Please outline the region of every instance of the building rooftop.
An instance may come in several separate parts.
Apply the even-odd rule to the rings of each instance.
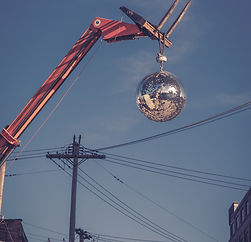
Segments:
[[[2,219],[0,222],[0,241],[9,242],[28,242],[28,240],[24,232],[24,230],[22,224],[22,219]]]

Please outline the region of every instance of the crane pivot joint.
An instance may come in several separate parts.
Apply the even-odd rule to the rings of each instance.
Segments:
[[[0,134],[9,144],[14,146],[16,147],[21,145],[21,144],[20,140],[17,139],[12,136],[7,130],[8,129],[3,128],[2,132]]]

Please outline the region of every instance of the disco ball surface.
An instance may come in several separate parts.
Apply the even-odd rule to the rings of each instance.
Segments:
[[[176,76],[169,72],[165,71],[161,71],[159,72],[151,73],[142,80],[138,86],[137,91],[137,105],[140,111],[148,118],[154,121],[160,122],[164,122],[170,120],[174,118],[182,111],[185,106],[186,102],[186,95],[183,87],[181,83]]]

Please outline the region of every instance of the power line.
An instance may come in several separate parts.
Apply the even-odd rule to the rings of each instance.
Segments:
[[[246,181],[250,182],[251,180],[251,179],[238,177],[234,176],[227,175],[223,174],[201,171],[202,170],[189,169],[187,168],[170,165],[165,165],[167,164],[153,162],[135,158],[131,157],[124,156],[115,154],[108,153],[106,152],[102,152],[102,154],[105,154],[113,157],[117,157],[122,159],[118,159],[116,160],[122,161],[127,160],[124,162],[127,162],[129,160],[137,161],[143,163],[149,164],[157,166],[170,168],[184,171],[189,172],[195,173],[212,176],[229,179],[244,181]],[[41,155],[36,155],[35,153],[31,155],[23,155],[18,158],[18,160],[31,159],[44,157],[47,153],[38,153]],[[235,184],[238,185],[249,187],[249,185],[239,184]],[[86,149],[93,152],[97,152],[96,151],[91,149],[85,148]],[[170,171],[169,169],[169,172],[172,172],[177,173],[174,171]],[[206,178],[201,178],[204,179],[208,179]],[[224,181],[219,181],[222,182],[226,182]],[[235,183],[231,183],[229,184],[233,184]],[[211,177],[210,180],[212,180]]]
[[[53,148],[45,148],[37,149],[29,150],[25,150],[21,153],[28,153],[33,152],[46,151],[57,150],[65,148],[66,147],[57,147]],[[11,153],[13,154],[18,153],[18,151],[14,151],[14,152]]]
[[[189,169],[187,168],[170,165],[168,165],[161,163],[157,163],[152,161],[148,161],[136,158],[125,156],[114,154],[109,153],[105,152],[102,152],[103,154],[121,158],[123,159],[137,161],[148,164],[150,164],[158,166],[170,168],[180,170],[185,171],[202,174],[207,175],[215,176],[218,177],[231,179],[245,181],[250,181],[251,183],[251,179],[238,177],[234,176],[227,175],[223,174],[208,172],[203,171],[201,170]]]
[[[223,119],[227,118],[231,116],[251,109],[250,104],[251,106],[251,100],[247,102],[242,104],[238,106],[232,108],[228,110],[217,114],[206,118],[202,120],[195,122],[192,123],[172,130],[155,135],[144,138],[131,141],[124,143],[113,145],[106,147],[104,147],[97,149],[99,151],[111,149],[118,148],[130,145],[132,145],[148,141],[177,133],[195,128],[204,125]]]
[[[153,225],[158,228],[154,228],[156,229],[162,233],[164,233],[160,230],[166,231],[164,232],[168,233],[168,236],[172,236],[179,241],[187,241],[182,238],[172,233],[165,229],[154,223],[150,220],[146,218],[146,217],[139,213],[135,210],[130,207],[122,201],[115,196],[105,188],[97,182],[86,173],[83,170],[79,169],[83,174],[84,174],[90,179],[96,183],[94,184],[96,184],[104,190],[110,195],[118,201],[128,208],[129,209],[126,209],[122,206],[120,205],[102,192],[89,182],[82,176],[79,175],[82,179],[95,189],[97,190],[110,200],[129,213],[142,221],[146,220],[148,222],[143,222],[145,223],[152,227],[153,227]],[[134,215],[133,213],[137,214],[139,216],[143,218],[143,219],[140,218]],[[130,213],[130,210],[134,212],[132,213],[131,211]]]
[[[135,165],[149,169],[148,168],[155,170],[161,171],[162,173],[165,172],[179,175],[186,176],[198,179],[207,180],[215,182],[217,182],[232,185],[238,186],[245,187],[249,188],[250,186],[251,185],[242,184],[234,182],[231,182],[223,180],[206,177],[204,177],[196,175],[191,174],[187,174],[183,172],[174,171],[161,168],[152,166],[153,165],[155,165],[155,163],[150,163],[152,164],[151,166],[130,161],[116,158],[111,158],[107,160],[110,161],[114,161],[112,160],[119,161]],[[149,162],[145,162],[141,160],[141,162],[147,163],[149,164]]]
[[[67,234],[62,233],[45,227],[40,226],[26,222],[22,221],[23,224],[29,226],[36,228],[43,231],[49,232],[54,234],[58,234],[59,235],[64,236],[65,239],[69,239],[68,238]],[[49,237],[51,236],[37,235],[38,234],[25,233],[35,237],[43,237],[52,238],[52,239],[62,241],[62,240],[55,238]],[[8,230],[12,233],[18,234],[18,232],[13,230]],[[4,231],[5,230],[1,230],[0,228],[0,231]],[[28,237],[30,237],[29,235]]]
[[[45,155],[36,155],[32,156],[23,156],[12,159],[16,161],[17,160],[22,160],[33,159],[45,157]]]
[[[16,160],[26,159],[37,158],[44,157],[48,152],[52,151],[57,150],[57,152],[60,152],[64,150],[66,148],[64,147],[60,147],[56,148],[45,148],[29,150],[25,150],[21,153],[23,154],[19,154],[18,157],[13,158]],[[8,160],[6,161],[13,160],[12,156],[20,152],[18,151],[13,151],[10,158],[6,159]]]
[[[151,162],[140,159],[135,159],[135,158],[118,155],[110,154],[105,152],[101,152],[104,154],[108,154],[115,157],[120,157],[118,158],[113,158],[112,156],[111,160],[106,160],[115,164],[124,165],[125,167],[125,164],[121,164],[120,162],[116,162],[114,161],[119,161],[124,162],[135,165],[145,167],[156,170],[160,170],[162,175],[168,175],[168,174],[163,174],[162,170],[163,171],[174,174],[182,175],[182,177],[178,176],[174,176],[174,177],[183,179],[187,179],[185,177],[190,177],[198,179],[200,179],[199,181],[194,179],[191,181],[201,182],[207,184],[219,186],[219,184],[210,183],[206,182],[202,182],[201,180],[205,180],[210,181],[232,185],[243,187],[248,187],[251,185],[241,184],[239,183],[222,180],[206,177],[199,176],[191,174],[186,174],[186,173],[169,170],[159,168],[146,165],[144,165],[129,161],[128,160],[138,161],[142,163],[150,164],[151,165],[165,167],[184,171],[188,172],[197,173],[204,175],[210,176],[214,176],[222,178],[239,180],[246,181],[251,181],[250,179],[237,177],[233,176],[229,176],[221,174],[206,172],[198,170],[190,169],[174,166],[161,164],[159,163]],[[22,156],[18,159],[31,159],[44,157],[45,153],[44,155]],[[230,186],[223,186],[223,187],[240,190],[247,191],[245,190]],[[135,167],[131,165],[130,167],[138,169],[140,169],[140,167]],[[96,151],[89,149],[90,151],[95,152],[97,152]],[[155,170],[155,173],[159,173],[157,172]],[[146,170],[149,171],[149,169]],[[169,174],[170,177],[171,175]]]
[[[162,206],[158,203],[154,201],[148,197],[131,186],[123,180],[119,178],[116,176],[102,165],[98,162],[96,161],[95,163],[99,165],[101,167],[109,174],[114,178],[120,183],[127,187],[127,188],[145,199],[161,209],[169,214],[173,216],[177,219],[181,221],[194,229],[198,232],[199,232],[209,238],[217,242],[218,240],[213,237],[207,233],[196,226],[177,215],[173,212],[172,212],[168,209]]]
[[[105,199],[100,195],[98,194],[78,180],[78,183],[83,187],[96,196],[104,202],[106,203],[122,214],[131,219],[137,223],[150,230],[153,232],[174,242],[181,242],[181,240],[176,239],[167,234],[160,233],[159,231],[143,222],[136,219],[135,216],[130,215],[120,209],[110,202]],[[70,176],[72,176],[70,173],[65,170],[63,170],[64,172]],[[103,193],[96,188],[94,189],[97,190],[104,196],[104,193]],[[114,201],[112,201],[108,196],[108,199],[114,203]],[[93,184],[92,186],[94,187]],[[183,239],[182,241],[184,241]],[[116,202],[115,203],[116,205]]]
[[[178,240],[174,240],[174,239],[167,236],[165,236],[152,228],[145,224],[140,221],[137,220],[133,217],[124,212],[118,208],[110,202],[106,200],[96,193],[79,181],[78,182],[79,184],[89,191],[95,195],[103,201],[127,217],[131,219],[137,223],[148,229],[157,234],[162,236],[163,237],[170,239],[170,240],[175,242],[176,241]]]
[[[48,242],[48,239],[56,241],[62,241],[62,239],[58,238],[50,237],[52,236],[40,235],[31,233],[27,233],[25,234],[29,237],[32,236],[33,238],[34,240],[34,238],[38,240],[45,241],[46,238],[47,240]]]
[[[50,232],[52,233],[62,235],[67,237],[64,238],[68,238],[68,235],[64,234],[64,233],[53,230],[48,228],[32,224],[31,224],[27,222],[24,222],[23,220],[23,224],[25,224],[25,225],[33,227],[39,229]]]
[[[100,234],[91,232],[91,235],[95,236],[98,239],[103,239],[101,238],[107,239],[105,238],[110,239],[120,239],[133,241],[142,242],[163,242],[165,241],[155,240],[150,240],[135,238],[124,237],[111,235],[104,234]]]
[[[125,165],[114,161],[119,161],[124,162],[135,165],[163,171],[163,169],[158,168],[144,165],[133,162],[127,161],[130,160],[137,161],[157,166],[166,167],[174,169],[182,170],[183,171],[196,173],[224,178],[231,179],[246,181],[251,181],[250,179],[237,177],[233,176],[229,176],[221,174],[206,172],[198,170],[190,169],[174,166],[161,164],[159,163],[151,162],[140,159],[135,159],[135,158],[118,155],[111,154],[104,152],[101,153],[112,155],[111,156],[122,158],[122,159],[114,158],[110,158],[113,160],[106,160],[108,161],[117,164],[126,166]],[[164,171],[171,173],[200,179],[222,183],[232,185],[244,187],[248,187],[251,185],[241,184],[239,183],[216,179],[205,177],[189,174],[187,174],[175,171],[169,170],[164,169]],[[45,153],[44,155],[32,156],[22,156],[17,159],[31,159],[44,157]],[[247,191],[242,189],[241,189],[230,186],[222,186],[225,187],[240,190]],[[215,184],[206,182],[202,182],[202,183],[219,186],[219,184]],[[174,176],[177,178],[185,179],[184,177]],[[133,168],[140,169],[139,167],[129,166]],[[201,181],[195,180],[193,179],[192,181],[200,182]],[[161,172],[161,173],[158,174],[166,175],[168,175]],[[147,171],[149,171],[148,168]],[[157,173],[159,172],[154,172]]]
[[[34,240],[37,241],[41,241],[45,242],[45,240],[40,238],[38,238],[31,236],[26,236],[31,239],[32,239],[33,242]]]
[[[92,184],[85,179],[84,177],[80,176],[78,176],[84,180],[92,187],[97,191],[110,200],[112,203],[126,211],[127,215],[128,213],[138,220],[138,222],[141,221],[146,225],[147,224],[148,226],[149,224],[148,229],[150,225],[150,229],[151,228],[156,232],[158,231],[162,236],[167,237],[173,239],[173,241],[186,241],[184,240],[177,240],[177,237],[173,237],[175,236],[171,234],[167,234],[166,236],[166,231],[164,232],[157,227],[155,226],[155,227],[140,218],[136,216],[127,209],[126,209],[117,202],[112,199]],[[60,154],[58,153],[54,155],[47,154],[47,157],[52,158],[60,158],[66,156],[68,157],[69,155],[72,156],[72,154]],[[93,158],[94,154],[93,152],[89,152]],[[79,181],[76,176],[76,182],[78,181],[79,183]],[[95,153],[95,157],[97,156],[101,157],[100,155],[96,155]],[[64,170],[68,175],[70,173],[68,172],[67,172]],[[75,135],[74,137],[74,144],[75,142]],[[75,158],[75,152],[74,154],[74,160]],[[104,157],[105,159],[105,157],[103,154],[102,158]],[[106,192],[108,192],[108,191],[106,188]],[[109,195],[111,195],[111,194],[109,191]],[[78,156],[82,156],[80,155],[78,154]],[[102,185],[97,184],[100,186]],[[87,154],[84,155],[87,156]],[[89,179],[91,179],[90,176]],[[102,187],[103,189],[105,188],[103,187]],[[120,203],[122,203],[121,200]],[[170,233],[169,230],[168,232]],[[161,229],[163,229],[162,227]],[[135,211],[134,212],[135,214]]]
[[[204,119],[184,126],[168,131],[158,134],[144,138],[128,142],[110,146],[101,148],[92,151],[100,151],[105,150],[122,147],[124,146],[131,145],[139,143],[148,141],[154,139],[174,134],[204,125],[210,123],[226,118],[251,109],[250,104],[251,106],[251,101],[247,102],[232,108],[228,110],[209,117]],[[22,151],[22,153],[27,152],[33,152],[45,150],[61,149],[65,147],[60,147],[58,148],[38,149],[27,151]]]
[[[36,171],[30,172],[18,173],[10,174],[6,174],[5,177],[12,177],[17,176],[30,175],[37,174],[48,173],[61,171],[59,169],[57,170],[46,170]]]
[[[219,184],[211,182],[204,181],[200,180],[197,180],[192,178],[184,177],[167,173],[159,171],[155,171],[150,169],[140,167],[133,165],[121,163],[113,160],[106,159],[104,160],[115,164],[116,164],[133,168],[143,171],[145,171],[157,174],[165,175],[170,177],[179,178],[185,180],[193,181],[195,182],[202,183],[210,185],[212,185],[220,187],[228,188],[236,190],[245,191],[246,193],[247,189],[244,189],[231,186]]]

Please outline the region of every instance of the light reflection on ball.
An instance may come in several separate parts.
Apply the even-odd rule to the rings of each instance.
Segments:
[[[185,105],[186,101],[186,95],[181,83],[176,76],[169,72],[165,71],[158,72],[152,73],[145,77],[140,83],[137,90],[137,105],[141,112],[148,118],[154,121],[160,122],[164,122],[172,119],[176,117],[183,109]]]

